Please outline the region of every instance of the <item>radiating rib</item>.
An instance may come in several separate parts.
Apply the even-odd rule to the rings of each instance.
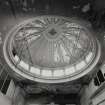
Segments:
[[[66,22],[64,19],[59,19],[59,22],[58,20],[57,25],[61,27],[61,29]]]
[[[33,26],[35,24],[39,24],[43,26],[45,29],[46,24],[40,20],[38,19],[37,19],[33,22]]]
[[[32,57],[30,51],[29,45],[27,39],[25,37],[24,41],[25,40],[26,45],[29,57],[28,63],[30,64],[30,62],[32,66],[33,64]],[[30,60],[30,61],[29,62],[29,60]],[[30,65],[29,64],[29,66],[30,66]]]
[[[52,24],[51,23],[50,19],[49,21],[50,16],[49,18],[47,17],[43,18],[44,22],[45,20],[46,25]]]
[[[64,64],[64,65],[62,65],[63,67],[65,64],[64,64],[64,58],[63,58],[63,54],[61,48],[60,48],[60,42],[59,41],[57,42],[57,46],[58,48],[57,49],[58,49],[58,52],[60,57],[60,62],[61,64]],[[61,65],[60,65],[61,66]]]
[[[72,53],[67,46],[67,39],[66,41],[63,39],[61,39],[63,45],[67,53],[70,58],[70,59],[69,63],[75,59],[73,59],[74,57],[72,54]]]

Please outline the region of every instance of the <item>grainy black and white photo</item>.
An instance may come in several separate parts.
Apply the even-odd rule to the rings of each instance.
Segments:
[[[105,105],[105,0],[0,0],[0,105]]]

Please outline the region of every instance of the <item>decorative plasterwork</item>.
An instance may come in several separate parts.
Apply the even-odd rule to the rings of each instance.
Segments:
[[[35,81],[50,83],[64,82],[76,79],[86,74],[94,68],[98,61],[100,57],[100,52],[101,52],[99,43],[95,37],[93,37],[92,33],[83,25],[78,20],[74,20],[70,18],[67,18],[59,16],[39,16],[32,19],[27,20],[20,24],[15,26],[9,33],[6,38],[5,41],[3,49],[5,58],[10,67],[16,72],[22,76]]]
[[[61,85],[57,84],[59,85],[55,84],[53,85],[45,84],[39,84],[35,85],[29,85],[25,87],[24,87],[27,93],[30,94],[35,94],[47,92],[49,93],[60,94],[60,93],[65,94],[74,93],[78,93],[79,92],[81,88],[81,84],[59,84]]]

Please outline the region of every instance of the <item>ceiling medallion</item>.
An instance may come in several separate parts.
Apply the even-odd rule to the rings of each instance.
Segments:
[[[63,17],[59,16],[38,16],[34,18],[24,21],[24,22],[17,25],[10,31],[5,40],[3,49],[4,53],[4,56],[7,63],[14,71],[22,76],[27,78],[31,80],[48,83],[54,83],[70,81],[78,78],[86,74],[92,70],[95,66],[99,60],[101,51],[99,42],[97,40],[87,28],[78,20]]]

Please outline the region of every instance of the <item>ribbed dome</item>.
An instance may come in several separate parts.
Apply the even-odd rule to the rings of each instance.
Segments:
[[[67,18],[56,16],[40,16],[35,18],[27,20],[21,24],[20,24],[14,28],[13,29],[9,34],[5,45],[9,48],[4,52],[8,52],[7,57],[9,53],[9,55],[8,59],[20,70],[30,73],[35,76],[39,76],[42,78],[53,79],[57,78],[57,79],[68,76],[77,74],[77,72],[85,71],[88,67],[93,61],[96,55],[96,50],[97,50],[96,46],[96,42],[89,31],[81,25],[75,20],[74,20]]]

